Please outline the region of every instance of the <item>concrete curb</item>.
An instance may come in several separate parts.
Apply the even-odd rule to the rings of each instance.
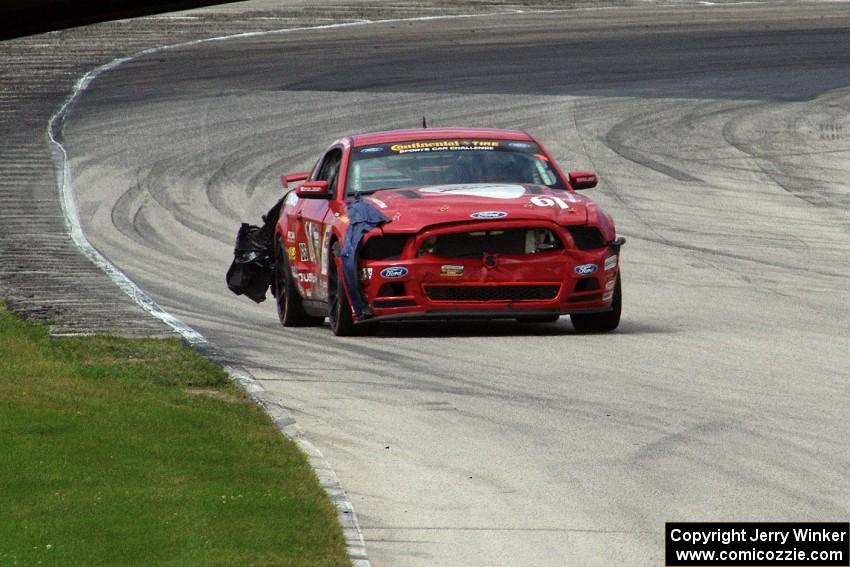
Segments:
[[[165,310],[126,275],[91,245],[83,232],[73,194],[73,183],[66,149],[62,143],[62,131],[65,117],[76,100],[99,75],[139,56],[184,45],[212,40],[200,40],[193,42],[143,50],[131,56],[116,59],[87,73],[77,81],[71,94],[49,121],[48,134],[51,144],[60,202],[66,229],[74,243],[85,256],[108,275],[117,286],[144,310],[170,327],[200,354],[222,366],[233,382],[268,413],[281,433],[295,442],[306,455],[322,486],[337,510],[338,520],[342,528],[348,555],[355,567],[370,567],[364,540],[354,509],[335,472],[318,448],[309,442],[287,408],[279,402],[244,368],[225,362],[225,357],[212,346],[204,336]],[[240,38],[251,34],[239,34]]]
[[[230,364],[221,353],[207,344],[193,344],[196,351],[221,366],[229,375],[232,381],[264,409],[284,436],[294,441],[306,455],[310,464],[317,476],[320,484],[336,508],[338,520],[342,528],[348,555],[355,567],[371,567],[365,543],[354,508],[332,467],[318,448],[305,438],[303,432],[288,409],[263,387],[251,373],[241,366]]]

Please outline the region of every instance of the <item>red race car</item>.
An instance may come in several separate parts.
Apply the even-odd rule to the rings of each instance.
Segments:
[[[575,192],[598,184],[594,173],[574,171],[565,176],[547,151],[532,136],[520,131],[488,129],[416,129],[363,134],[334,141],[311,171],[282,176],[283,185],[298,184],[283,199],[273,234],[272,289],[283,326],[321,325],[327,315],[335,335],[350,335],[376,321],[405,319],[510,318],[532,322],[556,321],[560,315],[570,314],[575,329],[581,332],[607,332],[618,327],[621,311],[620,248],[625,240],[616,236],[613,220],[588,198]]]

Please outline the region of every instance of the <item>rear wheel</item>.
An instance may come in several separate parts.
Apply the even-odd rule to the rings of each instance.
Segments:
[[[355,334],[355,326],[353,320],[351,307],[345,292],[343,279],[337,267],[337,260],[340,256],[340,244],[336,242],[332,245],[328,269],[328,305],[329,311],[328,316],[331,328],[336,336],[349,336]]]
[[[612,305],[612,311],[592,314],[575,314],[571,315],[571,320],[575,330],[581,333],[595,333],[608,332],[617,328],[620,322],[622,302],[621,282],[618,274],[614,290]]]
[[[295,286],[285,250],[279,237],[275,241],[275,257],[273,285],[279,319],[283,327],[314,326],[323,325],[324,317],[317,317],[308,315],[303,308],[302,299]]]

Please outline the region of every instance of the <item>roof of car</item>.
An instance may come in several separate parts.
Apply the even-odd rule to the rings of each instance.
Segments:
[[[531,136],[523,131],[503,129],[477,128],[428,128],[424,129],[412,129],[377,132],[355,135],[350,137],[351,145],[356,147],[394,142],[401,142],[421,140],[429,140],[445,138],[476,138],[532,141]]]

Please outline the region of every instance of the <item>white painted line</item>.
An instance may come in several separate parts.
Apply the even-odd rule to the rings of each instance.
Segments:
[[[728,2],[715,2],[704,0],[697,2],[700,4],[706,6],[734,6],[741,5],[762,4],[766,2],[762,1],[750,1]]]
[[[176,331],[189,343],[193,345],[207,344],[207,340],[199,333],[163,309],[148,295],[90,244],[82,229],[73,193],[73,188],[69,162],[66,149],[59,140],[65,115],[75,100],[99,74],[132,59],[132,56],[114,60],[108,64],[87,73],[77,81],[73,91],[56,113],[52,116],[48,126],[48,134],[53,146],[52,151],[55,163],[60,202],[66,228],[73,241],[83,254],[104,271],[116,285],[146,311]]]

